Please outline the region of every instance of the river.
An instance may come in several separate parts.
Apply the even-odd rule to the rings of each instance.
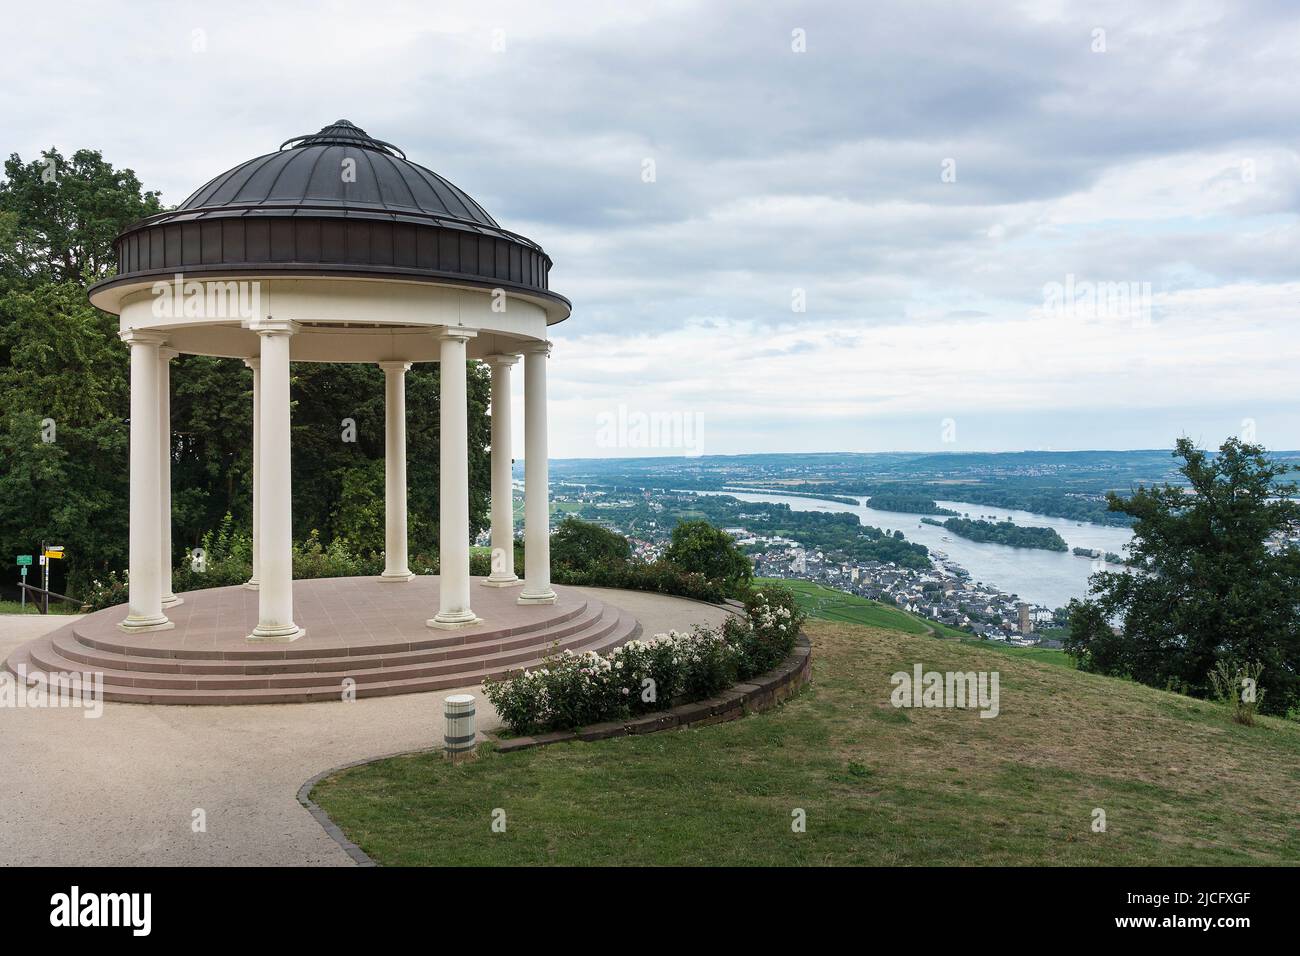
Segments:
[[[726,491],[694,493],[729,495],[743,501],[784,503],[797,511],[854,512],[863,524],[902,532],[907,539],[941,552],[970,573],[972,579],[1030,602],[1052,608],[1063,606],[1072,598],[1084,597],[1087,590],[1087,578],[1095,570],[1093,560],[1066,552],[1019,548],[993,543],[979,543],[951,534],[946,528],[922,523],[920,515],[871,509],[859,498],[856,506],[793,496],[754,492]],[[1010,520],[1019,525],[1054,528],[1071,548],[1080,547],[1121,554],[1132,536],[1130,530],[978,504],[941,500],[936,504],[973,519]],[[942,521],[945,516],[931,516]]]

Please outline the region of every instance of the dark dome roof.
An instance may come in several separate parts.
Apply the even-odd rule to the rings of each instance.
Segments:
[[[467,193],[432,171],[407,159],[402,149],[374,138],[347,120],[339,120],[316,133],[288,139],[277,151],[251,159],[213,178],[174,209],[135,223],[117,237],[118,275],[91,288],[92,295],[102,288],[180,272],[196,275],[241,273],[383,277],[415,279],[528,292],[553,301],[568,311],[568,301],[547,289],[550,259],[537,243],[503,228]]]
[[[369,210],[430,215],[500,229],[495,220],[465,192],[436,173],[405,158],[401,149],[373,138],[347,120],[339,120],[317,133],[288,140],[277,152],[256,157],[212,179],[179,205],[178,210],[215,211],[219,208],[283,206],[352,208],[360,215]],[[344,178],[344,163],[350,159],[355,165],[352,176]]]

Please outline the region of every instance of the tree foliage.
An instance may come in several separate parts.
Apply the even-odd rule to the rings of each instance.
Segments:
[[[111,275],[115,264],[111,241],[123,227],[136,220],[162,211],[157,192],[144,191],[132,169],[116,170],[97,150],[81,149],[68,160],[55,148],[43,152],[40,160],[24,164],[16,153],[5,162],[5,179],[0,188],[0,279],[31,284],[44,282],[88,284]]]
[[[1235,666],[1262,665],[1261,711],[1283,714],[1300,702],[1300,548],[1280,543],[1300,525],[1295,484],[1284,480],[1290,469],[1269,459],[1262,447],[1230,438],[1215,455],[1199,449],[1187,438],[1178,440],[1175,452],[1191,487],[1162,486],[1138,489],[1128,498],[1109,495],[1109,507],[1133,517],[1134,538],[1129,550],[1135,573],[1103,572],[1092,577],[1089,600],[1072,603],[1067,649],[1083,669],[1129,677],[1148,684],[1208,697],[1213,692],[1211,673],[1222,660]]]
[[[992,542],[1019,548],[1032,548],[1063,552],[1067,550],[1067,543],[1055,529],[1044,527],[1022,526],[1009,521],[994,522],[956,517],[951,517],[942,522],[922,518],[926,523],[939,524],[952,533],[976,542]]]
[[[631,557],[631,547],[627,538],[601,526],[570,515],[561,522],[551,536],[550,553],[553,566],[569,568],[575,571],[584,572],[599,564],[625,562]]]
[[[682,521],[674,527],[670,544],[664,555],[666,561],[688,572],[700,573],[708,578],[725,582],[735,591],[750,583],[753,573],[752,564],[728,533],[704,520]]]
[[[118,319],[89,305],[87,285],[114,273],[113,238],[130,223],[162,210],[157,193],[144,190],[133,171],[116,169],[95,150],[79,150],[68,160],[54,149],[29,164],[11,155],[0,188],[0,384],[6,401],[0,413],[0,580],[16,581],[15,554],[33,553],[41,542],[65,544],[69,559],[53,566],[52,588],[84,594],[90,581],[126,567],[128,551],[129,451],[129,351],[118,339]],[[297,541],[344,542],[358,556],[383,548],[384,375],[378,367],[353,364],[294,363],[291,370],[294,536]],[[171,367],[173,527],[176,562],[230,514],[237,532],[252,529],[252,373],[240,360],[181,355]],[[436,553],[438,514],[439,367],[430,363],[407,372],[408,501],[412,554]],[[486,526],[489,497],[490,377],[474,362],[468,373],[471,536]],[[343,419],[356,423],[356,442],[343,441]]]

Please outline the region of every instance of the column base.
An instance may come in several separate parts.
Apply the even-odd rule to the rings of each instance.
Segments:
[[[403,583],[413,580],[416,575],[408,570],[396,571],[384,570],[377,580],[387,583]]]
[[[526,589],[519,597],[516,603],[522,605],[535,604],[548,605],[556,603],[557,597],[554,591],[549,588],[544,592],[534,592],[530,593]]]
[[[177,606],[183,604],[184,600],[174,594],[167,594],[162,599],[161,604],[164,609]]]
[[[259,582],[254,578],[249,578],[251,579],[242,585],[243,588],[254,591],[258,591],[260,587]]]
[[[289,643],[306,636],[306,631],[295,624],[285,626],[275,627],[265,627],[258,625],[251,634],[247,636],[246,641],[253,643]]]
[[[517,586],[523,584],[522,580],[513,574],[499,576],[493,575],[485,579],[481,582],[482,586],[503,588]]]
[[[135,617],[129,616],[118,624],[119,628],[127,633],[139,633],[174,629],[175,624],[164,615],[160,614],[156,616],[142,617]]]
[[[476,616],[472,610],[464,610],[452,612],[440,613],[433,618],[426,621],[426,626],[431,628],[451,630],[476,625],[482,623],[482,619]]]

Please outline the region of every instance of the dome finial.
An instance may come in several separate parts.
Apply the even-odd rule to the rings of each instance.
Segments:
[[[352,146],[406,158],[404,151],[394,145],[374,138],[347,119],[341,119],[324,127],[316,134],[307,134],[289,139],[282,143],[280,149],[305,147],[315,145],[339,145]]]

